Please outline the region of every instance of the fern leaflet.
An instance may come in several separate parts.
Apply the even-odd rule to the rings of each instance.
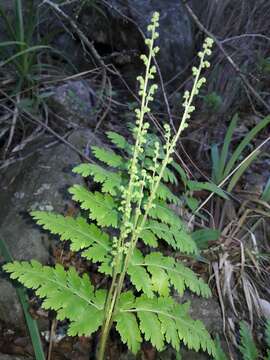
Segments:
[[[124,150],[129,154],[131,154],[131,150],[132,145],[128,142],[126,140],[123,136],[115,132],[110,131],[106,132],[106,134],[107,136],[113,144],[119,149]]]
[[[133,256],[131,264],[132,271],[136,276],[137,283],[143,284],[144,280],[139,274],[145,267],[150,275],[151,273],[151,279],[148,279],[148,285],[150,280],[152,283],[152,290],[158,292],[162,296],[169,296],[169,286],[173,286],[182,296],[186,288],[190,289],[193,292],[204,297],[211,297],[211,292],[208,286],[190,269],[186,267],[181,263],[176,261],[171,257],[167,257],[159,252],[152,252],[144,258],[140,251],[137,248]],[[131,280],[133,283],[133,279],[131,276]]]
[[[133,261],[129,266],[127,272],[127,273],[130,277],[131,282],[132,282],[136,289],[138,291],[142,290],[151,299],[154,295],[152,286],[152,282],[150,276],[144,267],[139,267],[135,264],[143,262],[144,259],[142,254],[141,253],[138,249],[135,249],[133,255]]]
[[[150,220],[146,223],[143,231],[147,231],[153,234],[160,239],[164,240],[168,245],[172,246],[172,248],[177,249],[185,253],[190,254],[196,254],[198,251],[197,246],[195,242],[192,238],[190,234],[185,231],[184,227],[180,228],[172,226],[154,220]],[[144,232],[142,232],[141,237],[146,244],[148,244],[144,237]],[[150,238],[150,235],[147,236]]]
[[[73,200],[77,201],[81,203],[81,208],[85,210],[89,210],[90,214],[89,216],[91,220],[96,220],[99,226],[111,226],[116,228],[118,224],[118,213],[117,206],[112,197],[108,194],[102,194],[98,192],[93,193],[89,191],[80,185],[75,185],[68,190],[72,195]]]
[[[84,177],[92,176],[95,182],[97,183],[101,183],[102,185],[102,192],[111,194],[113,196],[117,194],[122,183],[122,179],[120,174],[110,171],[107,170],[98,165],[94,164],[79,164],[81,165],[75,167],[73,170],[74,173],[80,174]]]
[[[137,315],[139,322],[140,329],[144,336],[145,340],[150,340],[153,345],[159,350],[163,349],[165,340],[178,350],[181,340],[189,348],[197,351],[201,348],[209,353],[210,355],[215,353],[215,345],[201,321],[194,321],[188,314],[189,304],[177,304],[172,298],[166,297],[157,297],[150,299],[145,295],[135,298],[133,294],[130,292],[122,293],[119,306],[119,311],[122,319],[127,314],[133,313]],[[128,336],[127,331],[123,335],[124,330],[119,330],[121,336]],[[129,342],[133,341],[131,336]]]
[[[256,360],[258,356],[258,352],[256,347],[252,336],[250,331],[245,323],[243,321],[241,322],[240,323],[240,328],[241,342],[239,348],[244,360]]]
[[[106,150],[102,148],[95,146],[91,147],[91,148],[95,157],[102,162],[111,167],[116,168],[124,168],[125,166],[125,162],[123,158],[122,157],[111,150]]]
[[[86,273],[81,277],[77,274],[76,270],[72,267],[65,271],[62,265],[57,264],[55,268],[46,266],[42,266],[39,262],[33,260],[30,262],[15,262],[4,265],[5,271],[11,273],[11,278],[16,279],[21,283],[27,287],[35,290],[37,296],[43,299],[42,308],[56,310],[58,320],[69,319],[71,323],[69,327],[68,334],[71,336],[80,335],[78,336],[86,335],[88,336],[97,330],[102,323],[103,319],[103,311],[106,294],[104,290],[95,291]]]
[[[88,247],[95,243],[99,244],[102,247],[108,252],[111,248],[109,237],[106,233],[101,231],[95,224],[88,224],[86,220],[82,217],[72,218],[74,217],[66,217],[59,214],[55,214],[50,212],[40,211],[35,211],[31,213],[31,214],[36,221],[38,225],[41,225],[45,230],[49,230],[53,234],[61,235],[60,236],[61,241],[68,240],[72,241],[70,247],[72,251],[78,251]]]

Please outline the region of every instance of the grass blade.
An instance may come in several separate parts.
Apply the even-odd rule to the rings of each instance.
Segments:
[[[270,202],[270,177],[267,182],[261,197],[262,200],[266,202]]]
[[[230,199],[229,198],[225,192],[215,184],[214,183],[206,182],[189,181],[188,180],[187,185],[190,191],[195,191],[208,190],[206,191],[212,192],[218,195],[222,198],[226,200]]]
[[[224,172],[224,177],[225,177],[230,173],[233,168],[235,164],[239,159],[245,147],[252,141],[259,131],[266,127],[270,122],[270,116],[268,116],[265,118],[250,131],[244,138],[238,146],[232,155],[232,156],[227,164],[227,165]]]
[[[26,322],[31,339],[35,355],[36,360],[45,360],[45,356],[43,350],[38,327],[36,320],[33,319],[29,313],[28,310],[29,305],[28,304],[28,297],[24,288],[20,286],[16,286],[15,288],[23,310]],[[14,261],[13,260],[12,256],[11,256],[5,243],[1,238],[0,241],[0,254],[1,252],[3,256],[5,260],[5,261],[10,262]]]
[[[33,46],[26,49],[17,53],[10,57],[6,60],[0,63],[0,67],[2,67],[6,65],[19,57],[28,53],[29,53],[45,49],[50,49],[50,47],[48,46],[44,46],[36,45],[38,46]]]
[[[15,0],[15,25],[16,39],[20,41],[20,42],[24,42],[24,32],[23,13],[21,0]]]
[[[1,42],[0,45],[0,47],[3,47],[15,45],[25,45],[25,44],[24,42],[16,41],[4,41],[6,42]]]
[[[222,149],[220,158],[218,176],[218,182],[222,181],[224,177],[224,171],[226,163],[226,161],[228,157],[229,147],[231,143],[232,139],[232,136],[237,124],[238,118],[238,114],[235,114],[232,119],[226,133],[223,146]]]
[[[240,178],[253,161],[255,160],[258,155],[259,155],[260,151],[257,151],[245,161],[234,174],[232,177],[228,186],[227,189],[228,192],[231,192]]]
[[[218,146],[215,144],[211,146],[211,150],[212,168],[212,178],[216,185],[217,183],[217,186],[220,181],[219,177],[220,169],[220,160]]]
[[[9,17],[4,10],[2,6],[0,6],[0,18],[2,18],[5,24],[5,29],[10,38],[14,39],[15,41],[16,37],[16,34],[15,34],[13,26],[12,27],[10,19]]]

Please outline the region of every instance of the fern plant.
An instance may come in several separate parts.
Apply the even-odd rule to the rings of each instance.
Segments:
[[[154,13],[151,23],[148,27],[151,37],[145,41],[150,54],[141,56],[145,66],[145,77],[138,76],[141,108],[136,110],[136,125],[133,131],[134,143],[130,143],[122,136],[113,132],[107,132],[108,139],[121,151],[123,157],[113,151],[97,147],[92,148],[93,154],[100,164],[81,164],[73,170],[84,177],[91,177],[95,182],[100,184],[101,190],[92,192],[80,185],[74,185],[69,191],[82,210],[89,213],[88,219],[81,215],[74,218],[52,213],[36,211],[32,213],[33,218],[45,229],[60,236],[60,240],[70,241],[70,250],[80,252],[81,256],[98,265],[98,271],[109,279],[109,290],[95,288],[87,274],[79,275],[73,267],[66,269],[58,263],[55,267],[44,266],[35,260],[9,263],[3,267],[10,275],[12,279],[16,279],[27,287],[33,289],[38,296],[43,299],[42,308],[56,310],[58,320],[68,319],[70,323],[68,331],[69,336],[84,335],[88,336],[101,329],[98,351],[98,360],[104,359],[106,346],[111,328],[115,326],[123,341],[133,353],[137,353],[143,340],[150,341],[158,350],[162,350],[167,342],[178,351],[181,341],[190,349],[207,351],[210,355],[215,353],[215,345],[201,321],[193,320],[189,314],[189,303],[180,304],[176,302],[171,293],[176,290],[181,296],[187,288],[196,294],[206,297],[211,295],[209,287],[190,269],[174,257],[165,255],[158,249],[161,241],[174,250],[187,254],[193,254],[197,252],[196,244],[183,223],[169,204],[179,204],[178,199],[171,191],[167,185],[178,181],[173,171],[174,163],[172,157],[177,142],[195,108],[192,104],[194,98],[205,81],[200,75],[203,68],[210,65],[204,58],[211,54],[212,40],[207,38],[199,55],[200,63],[198,68],[193,67],[194,83],[191,92],[186,91],[184,99],[184,112],[176,135],[171,135],[169,125],[165,125],[165,145],[156,140],[151,146],[147,141],[149,125],[144,119],[158,85],[152,83],[156,69],[152,61],[158,50],[153,41],[158,37],[157,29],[159,17],[158,13]],[[113,228],[114,237],[109,235],[108,228]]]
[[[265,325],[265,338],[266,348],[266,352],[265,356],[260,354],[256,346],[252,335],[247,325],[242,320],[240,323],[240,342],[238,348],[241,354],[241,359],[246,360],[255,360],[259,359],[270,360],[270,321],[268,320]],[[216,344],[216,351],[214,356],[215,360],[226,360],[228,359],[221,347],[220,341],[218,335],[215,340]]]

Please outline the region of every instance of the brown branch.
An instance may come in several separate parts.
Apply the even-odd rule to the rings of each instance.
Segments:
[[[93,44],[85,35],[80,29],[74,20],[69,16],[56,4],[53,1],[49,0],[44,0],[43,3],[48,5],[57,13],[64,19],[69,22],[69,23],[73,29],[78,35],[82,42],[88,47],[91,52],[92,55],[100,67],[105,68],[106,68],[106,65],[96,50]]]
[[[84,159],[89,162],[93,163],[93,160],[87,156],[81,151],[75,147],[75,146],[60,135],[50,127],[42,121],[23,108],[21,110],[21,114],[27,121],[31,121],[36,123],[42,127],[48,132],[51,134],[61,142],[63,143],[73,150],[78,154]],[[16,101],[12,100],[14,99],[0,89],[0,93],[13,103],[14,107],[16,105]]]

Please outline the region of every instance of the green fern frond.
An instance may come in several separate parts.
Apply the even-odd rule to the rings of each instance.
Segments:
[[[102,185],[102,192],[111,194],[111,195],[115,196],[119,191],[120,186],[122,185],[122,181],[121,174],[115,172],[109,171],[98,165],[94,164],[80,164],[73,169],[73,173],[74,172],[83,176],[84,177],[92,176],[95,182],[97,183],[101,183]]]
[[[171,165],[174,169],[179,174],[182,181],[186,188],[187,181],[188,183],[188,178],[186,173],[180,165],[174,161],[171,164]]]
[[[192,238],[190,234],[188,234],[184,228],[184,225],[181,229],[153,220],[149,220],[146,224],[143,231],[147,231],[148,238],[150,238],[149,232],[153,234],[158,238],[164,240],[168,244],[174,249],[178,249],[184,253],[191,254],[196,254],[198,251],[197,246],[195,242]],[[145,232],[142,232],[141,237],[146,244],[145,240],[143,236]],[[156,246],[151,245],[154,247]]]
[[[86,248],[96,243],[102,247],[105,251],[109,252],[111,249],[111,243],[109,237],[109,235],[102,231],[94,224],[88,224],[86,220],[82,217],[75,218],[49,212],[41,211],[31,211],[32,218],[36,220],[37,224],[42,226],[44,230],[49,230],[53,234],[60,235],[60,239],[63,241],[68,239],[71,243],[70,247],[72,251],[78,251]]]
[[[147,278],[148,289],[151,288],[151,282],[152,284],[152,290],[165,297],[169,296],[170,290],[170,286],[173,286],[182,296],[186,288],[197,294],[198,296],[209,297],[211,296],[211,292],[207,284],[201,279],[190,269],[186,267],[181,263],[175,260],[171,257],[168,257],[159,252],[152,252],[144,258],[140,251],[137,248],[133,255],[131,263],[132,274],[135,274],[136,278],[136,284],[131,276],[131,280],[138,290],[139,290],[136,285],[139,283],[141,288],[146,285],[144,284],[145,278]],[[149,273],[143,271],[145,267]],[[150,274],[151,278],[147,275]],[[151,296],[147,296],[152,298],[152,293]]]
[[[176,205],[179,205],[180,203],[180,199],[171,192],[171,191],[165,184],[161,183],[160,183],[158,188],[157,191],[156,196],[160,199],[164,201],[167,201]]]
[[[119,149],[124,150],[129,154],[131,154],[132,149],[131,148],[132,145],[121,135],[117,133],[112,131],[107,131],[106,134],[110,141]]]
[[[152,218],[156,220],[160,220],[160,221],[179,229],[181,229],[184,225],[177,214],[167,206],[166,202],[160,200],[156,200],[154,203],[154,207],[150,210],[149,215]]]
[[[102,194],[98,192],[93,193],[89,191],[81,185],[75,185],[68,190],[72,195],[73,200],[81,203],[81,208],[85,210],[89,210],[89,216],[91,220],[96,220],[99,226],[111,226],[116,228],[118,225],[118,214],[117,205],[112,197],[108,194]]]
[[[96,146],[92,146],[91,148],[94,155],[97,159],[109,166],[115,168],[125,168],[125,161],[121,156],[116,154],[114,151],[110,150],[106,150],[103,148],[98,147]]]
[[[228,360],[228,359],[223,350],[221,346],[220,339],[218,335],[215,338],[215,342],[216,350],[214,359],[217,360]]]
[[[127,270],[127,273],[130,277],[130,279],[132,283],[135,287],[137,291],[142,291],[151,299],[154,295],[153,291],[152,282],[149,274],[144,267],[135,265],[140,264],[144,262],[144,260],[143,256],[139,250],[135,249],[133,253],[133,260],[129,266]]]
[[[119,333],[121,337],[122,342],[126,344],[131,352],[135,354],[139,351],[141,345],[142,339],[139,327],[137,321],[136,317],[134,314],[130,313],[120,313],[115,317],[116,325],[116,329]]]
[[[176,229],[178,228],[171,226],[170,230],[174,236],[176,244],[176,249],[178,249],[182,252],[188,254],[197,254],[198,252],[198,248],[196,243],[193,239],[191,235],[186,231],[184,227],[180,229]]]
[[[178,184],[178,181],[173,171],[172,171],[168,168],[167,167],[164,171],[162,178],[162,181],[166,183],[170,183],[176,185]],[[147,158],[143,160],[143,166],[146,168],[144,169],[150,170],[153,165],[154,164],[152,159],[151,158]],[[160,170],[160,165],[157,171],[157,172],[157,174]]]
[[[139,321],[140,330],[144,336],[145,340],[149,340],[158,350],[162,350],[165,342],[170,343],[178,352],[181,341],[190,349],[207,351],[210,355],[215,353],[215,345],[201,321],[195,321],[188,316],[189,304],[177,304],[172,298],[166,297],[162,297],[150,299],[145,295],[135,298],[131,292],[121,294],[119,312],[123,319],[126,314],[135,313]],[[133,341],[131,336],[129,342]]]
[[[43,299],[42,307],[45,309],[51,309],[56,311],[58,320],[68,319],[71,323],[69,327],[68,334],[71,336],[80,335],[90,335],[97,330],[102,323],[104,314],[103,310],[106,296],[106,292],[102,290],[94,291],[94,287],[85,273],[81,278],[73,267],[66,271],[62,265],[57,264],[55,268],[46,266],[42,266],[39,262],[33,260],[30,262],[15,262],[4,265],[4,270],[11,274],[10,277],[17,280],[28,288],[33,289],[38,297]]]
[[[157,238],[154,233],[146,228],[140,232],[139,239],[141,239],[144,243],[144,244],[149,246],[155,248],[159,245],[158,244]]]
[[[170,183],[176,185],[178,184],[178,181],[173,171],[172,171],[168,168],[166,168],[166,170],[164,172],[162,179],[165,183]]]
[[[270,351],[270,320],[268,320],[266,321],[265,330],[265,339]]]
[[[123,342],[126,344],[132,353],[136,354],[140,348],[142,340],[141,334],[135,314],[131,313],[123,312],[118,312],[113,320],[116,322],[116,329],[119,333]],[[134,306],[134,296],[131,291],[129,291],[122,293],[119,302],[119,307],[123,310],[128,310]]]
[[[241,339],[239,349],[242,355],[244,360],[256,360],[258,357],[258,351],[255,345],[253,338],[249,329],[246,324],[242,321],[241,323],[240,321],[240,333]]]
[[[148,220],[145,225],[144,229],[140,235],[143,241],[147,244],[143,236],[145,232],[151,233],[155,238],[161,239],[174,248],[176,248],[176,245],[175,240],[173,235],[170,231],[170,227],[166,224],[153,220]]]
[[[80,255],[88,260],[90,260],[94,263],[98,263],[98,268],[99,272],[108,275],[112,276],[112,263],[113,259],[111,254],[112,252],[112,248],[102,246],[102,244],[98,243],[94,243],[80,254]]]

